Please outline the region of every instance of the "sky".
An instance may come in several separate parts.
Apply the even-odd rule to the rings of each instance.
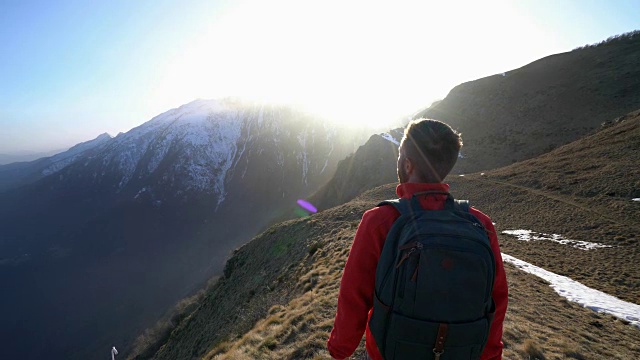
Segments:
[[[446,96],[449,90],[460,83],[521,67],[542,57],[602,41],[610,36],[640,29],[640,0],[601,1],[539,0],[505,1],[348,1],[261,0],[216,1],[212,0],[60,1],[0,0],[0,154],[65,148],[105,132],[115,135],[146,122],[156,115],[199,98],[236,97],[293,104],[335,120],[381,125],[411,114]]]

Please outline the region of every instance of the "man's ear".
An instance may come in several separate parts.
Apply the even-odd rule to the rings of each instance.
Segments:
[[[402,166],[403,166],[405,174],[409,177],[411,176],[414,170],[414,165],[410,159],[409,158],[405,158]]]

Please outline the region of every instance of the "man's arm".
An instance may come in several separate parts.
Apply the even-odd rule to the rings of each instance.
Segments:
[[[496,263],[496,274],[492,296],[496,306],[496,312],[491,326],[489,338],[481,357],[482,360],[493,360],[502,358],[503,342],[502,344],[503,325],[508,303],[508,288],[506,276],[500,250],[500,247],[495,229],[490,220],[484,223],[490,238],[491,247],[493,251]]]
[[[328,349],[332,357],[336,359],[343,359],[352,355],[359,344],[365,330],[369,311],[372,307],[376,268],[386,235],[383,229],[387,222],[393,223],[393,219],[383,219],[387,221],[380,221],[383,212],[381,208],[376,208],[365,212],[356,233],[347,262],[344,269],[339,292],[338,304],[334,326],[327,344]]]

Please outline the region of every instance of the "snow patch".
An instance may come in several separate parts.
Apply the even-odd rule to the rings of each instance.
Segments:
[[[518,230],[505,230],[501,232],[504,234],[511,235],[522,241],[533,241],[546,240],[556,242],[565,245],[569,245],[582,250],[591,250],[601,248],[610,248],[614,246],[578,240],[564,239],[560,234],[551,234],[539,233],[529,230],[524,230],[520,229]]]
[[[309,165],[308,160],[305,134],[301,134],[297,137],[299,145],[302,147],[302,154],[298,154],[297,159],[299,160],[297,161],[302,161],[302,174],[303,180],[305,185],[307,185],[307,181],[308,165]]]
[[[257,121],[259,127],[261,126],[264,119],[264,105],[261,105]]]
[[[85,151],[92,149],[105,144],[112,138],[108,133],[104,133],[92,140],[77,144],[68,150],[62,153],[60,153],[49,158],[52,164],[43,170],[42,171],[42,175],[47,176],[58,172],[78,160]],[[85,166],[89,163],[87,162]]]
[[[51,165],[43,170],[42,171],[42,175],[47,176],[55,173],[58,172],[66,167],[75,161],[79,156],[80,155],[74,155],[76,156],[71,156],[69,157],[56,162]]]
[[[134,197],[134,199],[140,198],[138,197],[143,193],[147,191],[147,189],[148,188],[144,187],[142,189],[138,191],[136,195]]]
[[[329,159],[334,149],[334,144],[335,143],[331,142],[331,148],[329,152],[326,157],[325,162],[320,172],[321,174],[324,173],[325,170],[328,164]]]
[[[399,146],[400,144],[400,142],[394,138],[391,134],[387,133],[384,133],[380,134],[380,136],[389,141]]]
[[[568,300],[579,304],[594,311],[602,313],[606,313],[627,321],[633,325],[640,328],[640,305],[623,301],[615,297],[605,293],[588,287],[570,278],[553,273],[511,256],[503,253],[503,261],[514,265],[525,272],[535,275],[549,282],[551,287],[561,296]]]

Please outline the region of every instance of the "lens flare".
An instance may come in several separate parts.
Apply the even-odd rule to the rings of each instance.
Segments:
[[[304,209],[312,213],[316,213],[317,212],[317,208],[307,201],[302,199],[298,199],[300,200],[297,200],[297,204]]]

